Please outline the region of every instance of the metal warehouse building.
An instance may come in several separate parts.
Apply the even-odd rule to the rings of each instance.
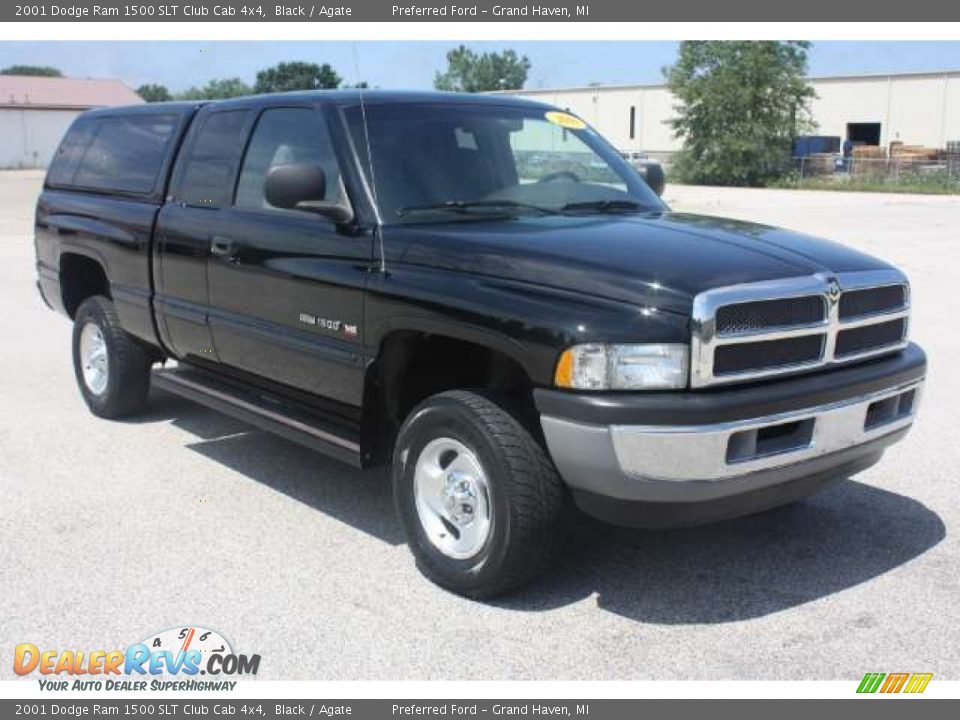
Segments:
[[[135,92],[116,79],[82,79],[0,75],[0,168],[43,168],[47,166],[67,128],[77,115],[91,108],[134,104],[144,102]]]
[[[817,96],[810,106],[816,127],[815,134],[835,136],[872,145],[886,145],[892,141],[943,149],[948,141],[960,140],[960,70],[935,72],[821,77],[811,79]],[[570,110],[589,122],[621,151],[645,151],[654,156],[668,155],[681,147],[667,122],[674,115],[672,95],[664,85],[631,85],[627,86],[595,86],[578,88],[523,90],[512,93],[542,100]]]

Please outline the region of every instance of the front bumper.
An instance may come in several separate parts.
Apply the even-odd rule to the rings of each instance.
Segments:
[[[668,524],[686,524],[685,514],[697,522],[749,512],[795,499],[818,489],[826,480],[851,475],[878,461],[884,449],[904,436],[915,418],[926,369],[925,355],[913,344],[897,355],[834,371],[741,388],[679,393],[588,395],[541,390],[536,392],[543,430],[553,460],[581,507],[593,514],[624,523],[624,506],[645,506]],[[715,505],[718,513],[710,514],[703,505]],[[642,520],[636,524],[664,524]]]
[[[51,268],[38,261],[36,265],[38,277],[36,283],[38,291],[44,303],[51,309],[61,313],[67,314],[63,306],[59,273],[56,269]]]

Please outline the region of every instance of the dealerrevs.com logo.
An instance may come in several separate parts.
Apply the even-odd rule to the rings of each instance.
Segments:
[[[163,630],[123,649],[64,650],[42,649],[30,642],[16,645],[14,656],[14,672],[24,677],[38,672],[40,689],[53,691],[76,690],[138,691],[147,690],[233,690],[236,684],[232,678],[257,674],[261,658],[259,654],[236,654],[227,640],[215,631],[199,627],[188,626]]]

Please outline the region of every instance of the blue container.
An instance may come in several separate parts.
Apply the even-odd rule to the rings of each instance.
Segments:
[[[816,154],[839,153],[841,146],[841,138],[838,136],[819,136],[808,135],[795,137],[793,145],[793,156],[801,158]]]

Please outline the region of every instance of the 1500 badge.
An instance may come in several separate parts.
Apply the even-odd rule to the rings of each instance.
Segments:
[[[351,338],[357,337],[358,333],[358,325],[346,323],[341,320],[318,317],[308,313],[300,313],[299,318],[300,323],[318,327],[324,330]]]

